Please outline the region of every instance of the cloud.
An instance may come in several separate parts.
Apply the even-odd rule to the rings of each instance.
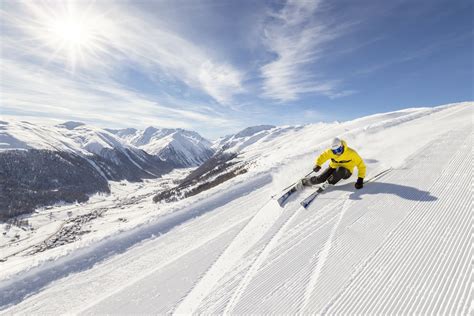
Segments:
[[[224,104],[230,104],[232,95],[242,92],[243,88],[241,84],[242,80],[242,74],[234,70],[231,66],[223,64],[219,65],[215,65],[210,61],[203,63],[199,69],[199,81],[203,89],[217,101]]]
[[[323,79],[321,74],[316,73],[317,69],[317,61],[323,56],[325,45],[342,35],[348,27],[348,23],[342,24],[324,23],[322,19],[316,19],[317,13],[324,10],[322,6],[322,1],[309,1],[289,0],[280,11],[271,12],[269,22],[265,29],[264,39],[267,49],[276,55],[275,60],[262,66],[260,70],[264,81],[263,88],[263,97],[284,101],[289,101],[299,99],[301,94],[312,93],[323,95],[330,97],[345,95],[338,91],[340,81]]]
[[[0,116],[18,116],[43,122],[52,121],[77,120],[109,127],[135,127],[140,128],[151,125],[170,128],[177,127],[199,130],[213,137],[225,132],[223,128],[241,128],[246,118],[234,115],[231,104],[235,95],[244,91],[242,85],[243,73],[229,63],[214,56],[213,51],[201,46],[198,40],[191,41],[161,19],[159,11],[149,14],[143,6],[125,2],[105,1],[38,1],[12,2],[4,3],[0,9]],[[83,31],[78,26],[82,23],[87,25]],[[129,76],[131,70],[140,78]],[[147,90],[142,86],[147,78]],[[171,86],[179,88],[169,91]]]
[[[126,63],[136,65],[140,70],[151,74],[158,72],[170,80],[178,80],[192,88],[200,90],[222,104],[230,102],[235,94],[242,92],[242,84],[243,74],[227,62],[219,61],[197,43],[191,42],[172,29],[160,19],[159,12],[150,15],[132,4],[124,2],[61,1],[47,2],[28,1],[16,3],[10,3],[1,10],[2,24],[2,55],[19,56],[40,62],[42,66],[67,66],[70,71],[76,73],[93,71],[95,76],[99,75],[112,77]]]
[[[34,66],[4,59],[0,66],[0,71],[2,75],[2,90],[0,94],[1,114],[6,115],[36,116],[44,119],[63,120],[77,119],[89,122],[100,122],[107,127],[128,126],[143,127],[149,125],[164,127],[171,127],[194,128],[200,125],[219,127],[236,124],[225,115],[209,108],[202,110],[195,104],[187,104],[183,109],[183,102],[176,100],[169,100],[165,105],[137,92],[131,91],[116,83],[98,80],[79,80],[76,76],[68,78],[48,69],[38,69]]]

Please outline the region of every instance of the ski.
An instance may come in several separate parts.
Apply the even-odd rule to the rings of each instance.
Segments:
[[[284,193],[281,197],[277,199],[277,201],[281,208],[282,207],[283,207],[288,199],[293,193],[297,191],[295,186],[292,186],[289,190]]]
[[[316,197],[321,193],[325,191],[330,184],[326,182],[319,186],[317,190],[307,197],[302,201],[299,203],[305,208],[307,208]],[[384,170],[372,177],[364,183],[374,182],[372,181],[374,181],[387,173],[393,169],[391,168]]]
[[[296,186],[299,181],[301,181],[300,179],[298,182],[294,183],[287,187],[282,190],[284,192],[286,192],[277,199],[277,201],[281,208],[282,207],[285,205],[288,199],[293,193],[297,192]],[[305,178],[312,174],[313,172],[312,170],[311,172],[305,175]],[[275,196],[272,196],[272,200],[274,197]]]
[[[323,184],[318,187],[318,189],[311,194],[302,201],[300,203],[301,206],[305,208],[307,208],[310,204],[320,193],[324,192],[329,185],[331,185],[327,182],[324,182]]]

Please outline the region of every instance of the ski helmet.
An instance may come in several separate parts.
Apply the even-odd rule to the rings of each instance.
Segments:
[[[331,149],[334,154],[339,155],[344,151],[344,147],[341,140],[337,137],[333,139],[331,145]]]

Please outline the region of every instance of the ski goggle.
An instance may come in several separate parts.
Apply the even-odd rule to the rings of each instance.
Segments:
[[[332,148],[332,152],[337,155],[343,154],[342,153],[344,148],[342,145],[337,148],[333,149]]]

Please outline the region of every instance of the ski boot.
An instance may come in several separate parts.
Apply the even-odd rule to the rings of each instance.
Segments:
[[[296,185],[295,187],[297,191],[299,191],[303,190],[305,186],[311,186],[312,184],[310,178],[304,178],[300,180],[299,180]]]

